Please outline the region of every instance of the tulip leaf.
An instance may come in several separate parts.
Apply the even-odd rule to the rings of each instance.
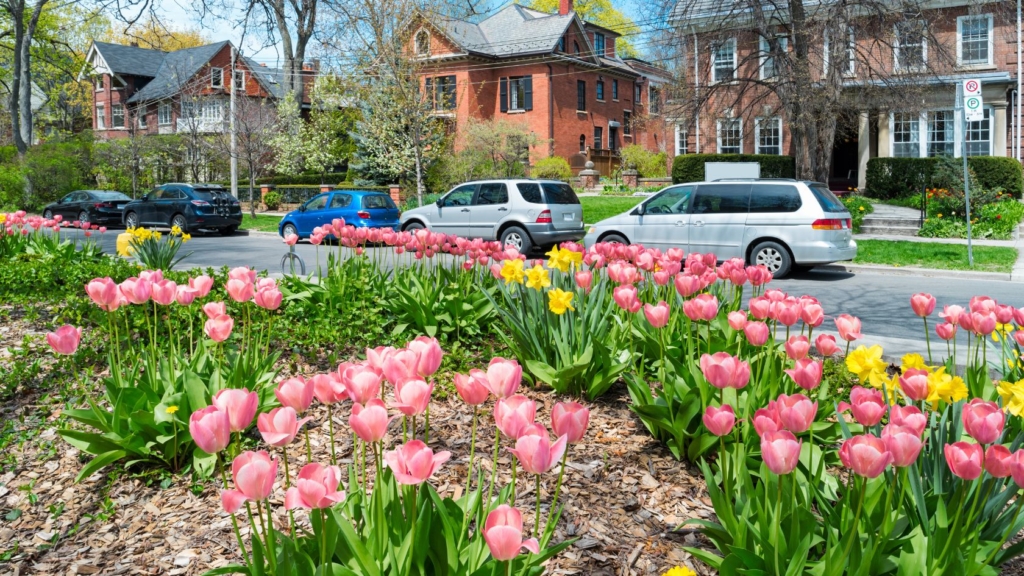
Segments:
[[[202,478],[209,478],[213,475],[216,464],[217,458],[216,454],[209,454],[198,448],[193,451],[193,467],[199,474]]]
[[[79,482],[85,478],[87,478],[100,469],[108,465],[125,457],[126,453],[122,450],[113,450],[99,455],[92,459],[89,463],[85,465],[76,477],[76,482]]]
[[[186,369],[183,374],[182,379],[183,386],[192,412],[198,411],[208,406],[209,404],[207,388],[205,384],[195,372]]]

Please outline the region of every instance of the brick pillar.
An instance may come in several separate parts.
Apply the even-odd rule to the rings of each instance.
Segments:
[[[389,187],[389,194],[393,202],[397,205],[401,205],[401,189],[399,184],[390,184]]]
[[[585,164],[585,169],[579,173],[580,184],[584,189],[595,188],[598,186],[600,178],[600,173],[594,169],[594,163],[588,160]]]
[[[333,191],[335,187],[332,185],[322,184],[320,187],[320,191],[321,193]]]
[[[260,186],[260,195],[261,203],[265,203],[265,195],[272,191],[274,188],[274,186],[269,184],[264,184]]]
[[[638,172],[632,169],[628,169],[623,171],[621,175],[623,184],[624,185],[629,188],[636,188],[638,185]]]

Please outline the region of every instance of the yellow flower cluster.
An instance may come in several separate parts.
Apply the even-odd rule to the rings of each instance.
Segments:
[[[4,213],[0,213],[0,224],[4,223],[6,221],[7,217],[8,216]]]
[[[518,259],[513,259],[509,260],[505,260],[502,266],[500,273],[506,284],[514,282],[517,283],[522,284],[524,280],[524,264],[522,260]]]
[[[945,367],[940,367],[930,373],[928,377],[929,394],[927,401],[934,405],[940,400],[947,403],[952,403],[968,398],[968,390],[964,381],[960,376],[955,376],[945,373]]]
[[[1004,409],[1015,416],[1021,416],[1024,411],[1024,380],[1020,380],[1014,383],[1006,381],[998,382],[996,390],[1001,397]]]
[[[846,365],[848,370],[859,378],[861,382],[880,389],[888,376],[886,372],[887,364],[882,358],[883,350],[880,345],[874,345],[869,348],[861,345],[849,354],[846,359]]]
[[[926,400],[934,406],[940,401],[950,403],[968,398],[968,389],[962,377],[946,373],[946,368],[928,366],[921,354],[906,354],[901,359],[900,373],[889,376],[887,369],[888,365],[882,358],[883,349],[877,345],[868,348],[862,345],[850,353],[845,361],[849,371],[858,377],[861,382],[877,389],[884,389],[890,403],[895,403],[897,399],[897,391],[901,390],[899,379],[901,375],[912,369],[925,370],[928,374],[929,395]],[[1022,384],[1021,397],[1021,408],[1024,409],[1024,384]]]
[[[675,566],[677,567],[672,568],[663,574],[662,576],[697,576],[696,572],[689,568],[680,566]]]
[[[568,310],[576,311],[571,303],[575,293],[556,288],[548,291],[547,293],[549,300],[549,309],[554,313],[558,315],[562,315]]]
[[[555,246],[546,254],[548,257],[547,267],[557,269],[563,273],[568,273],[571,267],[575,266],[578,267],[582,264],[582,254],[574,251]]]
[[[991,339],[995,342],[1000,342],[1002,339],[1007,337],[1014,331],[1015,327],[1012,323],[1005,324],[997,323],[995,329],[991,335]],[[1015,328],[1020,329],[1020,326]]]
[[[525,272],[526,278],[526,287],[535,289],[539,291],[550,286],[551,284],[549,273],[543,266],[536,265]]]
[[[158,231],[155,231],[141,227],[136,228],[127,228],[126,233],[130,234],[135,240],[144,241],[152,239],[158,241],[162,238],[162,234]]]

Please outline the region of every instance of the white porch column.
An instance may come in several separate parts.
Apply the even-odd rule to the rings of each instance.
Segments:
[[[878,128],[877,132],[878,142],[877,146],[878,152],[878,157],[890,157],[892,154],[890,148],[889,123],[889,116],[888,111],[883,111],[878,112]]]
[[[1006,156],[1007,150],[1007,128],[1006,105],[997,105],[993,106],[992,147],[991,155],[995,156]]]
[[[857,184],[858,190],[863,190],[866,186],[866,174],[868,161],[870,157],[870,119],[868,111],[860,112],[859,118],[858,131],[858,163]]]

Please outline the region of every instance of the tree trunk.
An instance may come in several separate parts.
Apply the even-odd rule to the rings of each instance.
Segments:
[[[13,142],[19,154],[22,158],[28,149],[28,143],[23,139],[21,125],[23,121],[20,104],[21,86],[24,75],[22,69],[24,64],[21,55],[21,46],[25,43],[24,0],[11,0],[3,5],[12,20],[14,31],[14,53],[9,100],[9,112],[11,121]]]

